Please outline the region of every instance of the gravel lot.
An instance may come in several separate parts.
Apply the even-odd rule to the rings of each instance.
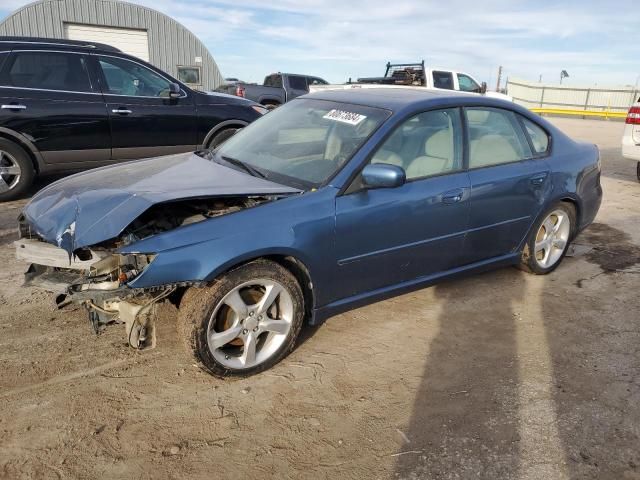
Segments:
[[[249,379],[219,381],[190,365],[174,333],[175,309],[163,306],[157,349],[140,353],[126,347],[123,326],[112,327],[98,337],[91,333],[83,310],[56,311],[51,295],[21,285],[24,266],[14,261],[15,220],[25,200],[0,205],[0,453],[0,478],[172,478],[335,478],[640,479],[640,186],[635,179],[635,165],[620,157],[622,123],[555,118],[554,122],[575,138],[599,144],[603,158],[605,199],[596,223],[576,240],[582,247],[553,274],[539,278],[508,268],[429,288],[335,317],[319,328],[306,330],[296,351],[272,370]]]

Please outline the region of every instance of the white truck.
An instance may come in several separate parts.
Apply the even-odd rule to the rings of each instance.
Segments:
[[[627,115],[625,128],[622,140],[622,153],[624,157],[637,162],[636,168],[638,181],[640,181],[640,97],[637,102],[631,107]]]
[[[481,94],[492,97],[512,101],[511,97],[502,93],[487,91],[487,86],[485,82],[480,83],[474,77],[467,73],[443,68],[425,68],[424,61],[418,63],[386,64],[385,76],[379,77],[372,77],[358,78],[356,82],[348,82],[342,85],[320,85],[311,87],[310,92],[331,89],[368,88],[377,87],[410,87],[445,90],[452,90],[476,94]]]

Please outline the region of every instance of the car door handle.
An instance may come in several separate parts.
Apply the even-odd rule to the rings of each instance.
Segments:
[[[530,178],[530,183],[534,186],[540,186],[540,185],[544,184],[545,180],[547,179],[548,175],[547,173],[542,173],[540,174],[534,175],[534,176]]]
[[[443,194],[442,199],[443,203],[448,204],[454,204],[459,202],[463,200],[464,194],[464,189],[457,189],[455,190],[449,191]]]
[[[20,104],[4,104],[0,106],[0,109],[19,110],[23,110],[27,109],[27,106]]]
[[[127,115],[132,113],[132,111],[128,109],[122,108],[112,109],[112,113],[116,114]]]

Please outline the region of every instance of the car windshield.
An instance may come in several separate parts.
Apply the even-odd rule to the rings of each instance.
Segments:
[[[390,114],[387,110],[356,105],[311,99],[297,99],[278,108],[256,121],[232,137],[216,150],[214,157],[215,161],[224,161],[233,166],[244,169],[279,183],[306,189],[317,187],[329,180],[352,156]]]

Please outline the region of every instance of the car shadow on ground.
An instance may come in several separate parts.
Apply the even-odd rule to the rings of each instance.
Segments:
[[[439,333],[430,344],[421,382],[416,392],[404,446],[396,453],[395,478],[477,478],[488,479],[531,478],[575,479],[580,478],[607,479],[640,478],[640,439],[635,422],[640,394],[637,372],[640,367],[637,337],[640,303],[637,295],[640,249],[625,233],[603,224],[593,224],[575,242],[592,247],[581,259],[566,259],[556,271],[546,276],[535,276],[509,268],[461,280],[447,282],[434,287],[440,310],[438,316]]]
[[[518,398],[518,375],[516,339],[514,320],[514,302],[520,301],[524,291],[522,275],[509,268],[498,272],[462,280],[447,282],[433,287],[441,309],[438,316],[439,332],[431,343],[421,383],[418,389],[408,430],[404,430],[408,441],[399,453],[395,469],[398,478],[510,478],[517,471],[519,452]],[[509,284],[508,288],[500,288],[501,283]],[[499,282],[493,281],[492,276],[499,276]]]

